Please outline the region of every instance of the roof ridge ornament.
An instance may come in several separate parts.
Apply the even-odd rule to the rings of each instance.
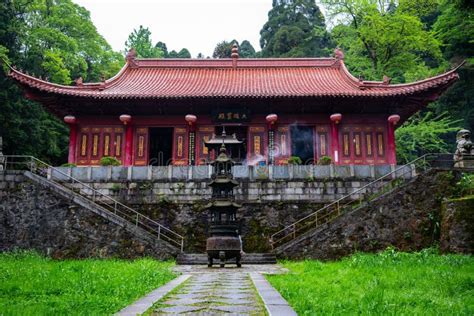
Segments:
[[[78,78],[74,80],[76,86],[83,86],[83,80],[82,76],[79,76]]]
[[[239,57],[238,47],[237,43],[234,43],[232,47],[232,51],[231,55],[232,61],[232,65],[233,69],[236,69],[237,67],[237,61]]]
[[[334,56],[336,59],[337,60],[344,60],[344,52],[338,47],[336,47],[334,51]]]
[[[133,48],[130,48],[126,55],[126,60],[128,64],[129,64],[131,68],[138,68],[138,64],[136,62],[137,54],[136,49],[132,47]]]
[[[392,78],[389,77],[385,75],[383,77],[383,84],[385,85],[389,85],[392,79]]]

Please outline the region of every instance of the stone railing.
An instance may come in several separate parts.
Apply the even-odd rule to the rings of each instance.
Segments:
[[[268,201],[290,201],[322,203],[327,203],[356,190],[377,178],[392,172],[393,166],[367,166],[355,165],[353,166],[272,166],[268,167],[234,166],[232,175],[239,180],[239,185],[235,190],[235,196],[237,200],[243,202],[258,203]],[[101,193],[131,204],[139,203],[158,203],[164,199],[178,203],[191,203],[211,199],[211,190],[207,184],[211,171],[209,166],[192,166],[178,167],[174,166],[160,167],[153,167],[85,167],[63,168],[58,169],[83,182],[88,183]],[[56,181],[62,182],[76,190],[82,190],[73,184],[67,184],[67,177],[52,169],[48,176]],[[414,175],[410,167],[403,167],[404,172],[393,173],[393,179],[398,175],[408,179]],[[87,195],[89,191],[81,193]]]
[[[63,173],[81,181],[92,182],[118,182],[127,181],[131,182],[150,181],[158,182],[181,181],[200,181],[209,179],[212,172],[210,166],[165,166],[125,167],[121,166],[111,167],[60,167],[54,168],[60,171],[50,170],[49,177],[59,180],[67,181],[67,177]],[[354,165],[340,166],[328,165],[324,166],[314,165],[286,165],[284,166],[233,166],[233,175],[236,179],[253,181],[278,180],[310,180],[343,179],[351,178],[356,179],[374,179],[388,174],[400,166],[380,165]],[[412,174],[404,171],[399,174],[405,177]]]

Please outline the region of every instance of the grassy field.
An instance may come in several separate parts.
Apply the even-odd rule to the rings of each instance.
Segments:
[[[159,286],[176,277],[171,271],[172,262],[161,262],[150,259],[142,259],[133,261],[115,260],[72,260],[58,261],[42,257],[34,253],[8,253],[0,254],[0,315],[97,315],[112,314]]]
[[[288,301],[300,315],[352,315],[356,314],[367,315],[474,315],[474,256],[451,255],[443,256],[436,254],[436,250],[427,250],[417,253],[401,253],[390,249],[380,254],[357,254],[337,262],[322,263],[318,261],[286,262],[282,264],[292,272],[285,275],[268,276],[269,281]]]

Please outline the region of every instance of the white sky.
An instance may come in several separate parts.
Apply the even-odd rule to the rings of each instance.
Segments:
[[[258,52],[260,50],[259,39],[259,33],[262,27],[267,20],[267,15],[272,5],[272,0],[150,0],[72,0],[90,11],[92,20],[99,32],[116,51],[123,51],[129,34],[140,25],[150,28],[153,44],[159,41],[165,42],[169,51],[174,50],[178,51],[183,48],[188,48],[193,58],[200,52],[207,56],[211,56],[216,44],[223,40],[229,41],[235,39],[241,42],[247,38]]]

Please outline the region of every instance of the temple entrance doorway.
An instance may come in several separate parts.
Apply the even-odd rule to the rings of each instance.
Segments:
[[[247,126],[235,125],[227,125],[223,126],[216,126],[216,135],[221,135],[224,127],[226,132],[227,138],[231,138],[234,133],[238,141],[242,141],[242,144],[236,148],[232,148],[232,146],[227,146],[228,154],[234,161],[238,163],[242,163],[246,159],[247,155],[247,130],[248,130]]]
[[[301,158],[303,164],[310,164],[314,163],[314,134],[314,128],[311,126],[294,125],[290,127],[291,139],[291,148],[292,156],[296,156]]]
[[[172,163],[172,155],[173,133],[173,128],[163,127],[157,128],[150,128],[149,131],[150,144],[149,165],[156,166],[164,166],[168,165]]]

